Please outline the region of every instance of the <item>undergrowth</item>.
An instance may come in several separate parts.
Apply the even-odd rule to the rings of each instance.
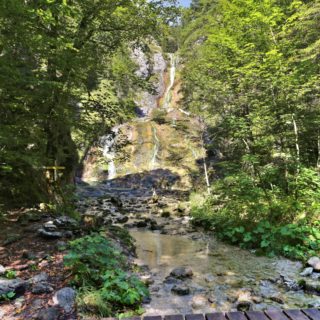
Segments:
[[[103,316],[109,316],[128,312],[132,310],[139,313],[139,308],[143,298],[149,295],[147,288],[136,276],[132,275],[128,262],[125,256],[118,251],[110,241],[100,234],[93,234],[70,242],[70,252],[64,257],[65,266],[69,268],[72,274],[73,279],[73,283],[78,289],[78,306],[80,310],[85,313],[96,314]]]
[[[215,182],[212,187],[212,192],[210,196],[198,194],[191,196],[193,223],[214,231],[216,236],[220,239],[246,249],[254,249],[257,254],[273,256],[282,255],[286,257],[305,261],[308,257],[320,254],[320,244],[319,197],[319,188],[311,188],[312,182],[316,181],[318,187],[318,178],[313,176],[313,181],[308,182],[306,177],[303,185],[299,180],[298,193],[286,195],[275,187],[271,190],[264,190],[242,174],[221,179]]]

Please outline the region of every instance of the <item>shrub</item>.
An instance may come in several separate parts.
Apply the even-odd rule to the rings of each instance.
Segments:
[[[78,305],[83,311],[91,313],[97,313],[103,316],[109,316],[118,312],[124,312],[129,308],[134,309],[138,307],[144,297],[148,296],[148,290],[138,278],[130,274],[126,258],[102,235],[95,234],[75,240],[70,243],[70,250],[64,259],[65,265],[71,270],[73,277],[73,282],[79,289]]]

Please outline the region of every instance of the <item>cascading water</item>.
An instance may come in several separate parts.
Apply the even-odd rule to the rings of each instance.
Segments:
[[[170,60],[170,81],[169,85],[166,90],[164,97],[164,102],[163,107],[168,110],[171,104],[171,91],[174,85],[176,72],[175,57],[176,56],[172,53],[169,54]]]
[[[157,135],[157,129],[154,127],[152,128],[153,132],[154,146],[154,150],[153,155],[151,161],[151,169],[155,169],[155,168],[160,147],[160,143],[159,139]]]
[[[105,136],[101,138],[101,144],[103,147],[103,156],[107,159],[108,163],[108,180],[111,180],[115,178],[117,174],[116,170],[115,159],[116,154],[114,148],[114,146],[116,142],[117,135],[119,131],[118,127],[112,129],[112,133]]]

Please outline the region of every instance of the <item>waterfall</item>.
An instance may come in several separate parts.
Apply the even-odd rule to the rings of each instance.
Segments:
[[[151,161],[151,169],[154,169],[156,164],[158,154],[160,147],[160,143],[159,139],[157,135],[157,131],[155,127],[153,125],[152,130],[153,130],[154,146],[153,155]]]
[[[111,180],[115,178],[117,173],[116,170],[115,160],[116,154],[114,148],[114,147],[119,129],[117,127],[112,129],[112,133],[102,137],[101,140],[101,144],[103,147],[103,156],[107,159],[108,163],[108,180]]]
[[[164,103],[163,107],[167,110],[170,106],[171,102],[171,91],[174,85],[176,70],[175,59],[175,55],[172,53],[169,54],[170,58],[170,81],[169,85],[166,90],[164,97]]]

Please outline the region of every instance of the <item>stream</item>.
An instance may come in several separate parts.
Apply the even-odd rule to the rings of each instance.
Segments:
[[[150,299],[143,306],[147,315],[240,310],[256,310],[313,307],[320,307],[319,295],[304,292],[299,285],[300,273],[303,267],[301,263],[279,258],[258,257],[254,253],[221,243],[214,238],[214,234],[206,234],[191,225],[188,209],[181,210],[180,205],[187,202],[192,185],[191,173],[200,177],[205,186],[205,181],[200,172],[199,165],[204,156],[200,138],[199,123],[188,113],[172,102],[177,100],[175,84],[176,59],[174,54],[169,54],[168,79],[163,95],[162,104],[157,107],[166,113],[166,122],[160,124],[152,119],[152,109],[144,108],[145,116],[115,129],[101,140],[103,152],[102,156],[109,166],[105,173],[99,166],[93,170],[94,164],[100,162],[93,157],[86,168],[87,186],[78,188],[82,197],[112,197],[102,201],[95,201],[91,207],[83,203],[84,210],[91,211],[87,214],[99,215],[104,219],[104,223],[119,225],[128,229],[131,235],[135,239],[137,257],[135,261],[141,268],[139,275],[149,283]],[[191,269],[192,276],[183,277],[169,276],[175,268]],[[117,147],[118,141],[126,141],[123,147]],[[162,72],[160,79],[166,78]],[[158,52],[156,58],[161,60]]]

